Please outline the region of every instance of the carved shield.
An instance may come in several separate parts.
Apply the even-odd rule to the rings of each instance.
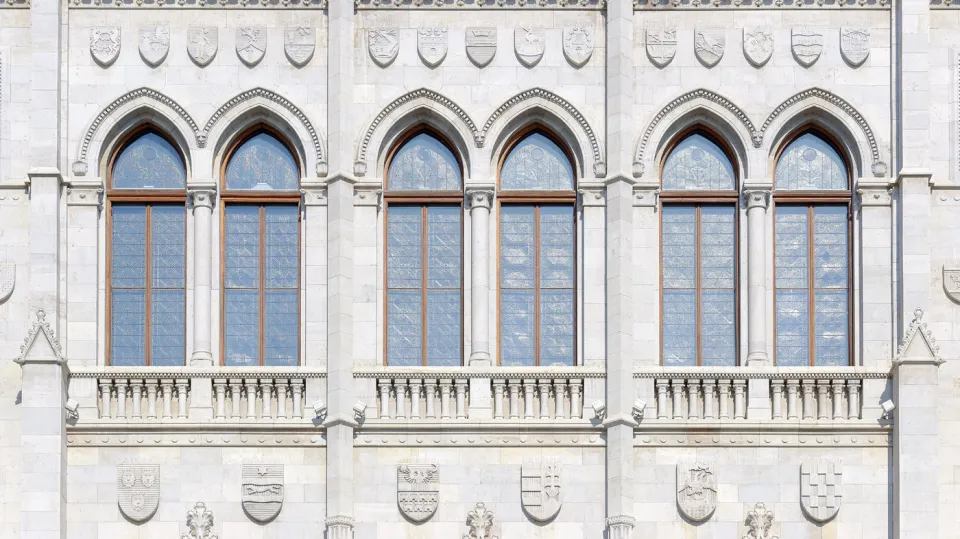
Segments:
[[[955,302],[960,303],[960,267],[951,267],[945,266],[942,268],[943,286],[948,297]]]
[[[791,31],[791,48],[794,56],[798,62],[805,67],[813,65],[819,58],[822,52],[824,43],[824,34],[822,30],[816,28],[806,27],[794,27]]]
[[[561,465],[558,459],[541,459],[524,462],[521,468],[521,500],[523,508],[530,518],[538,522],[551,521],[559,512],[562,505],[561,478]]]
[[[445,27],[421,27],[418,29],[417,44],[417,48],[419,56],[426,65],[430,67],[436,67],[444,60],[448,49],[448,29]]]
[[[283,498],[283,465],[251,464],[253,465],[243,465],[242,470],[241,501],[243,509],[250,518],[261,523],[269,522],[277,516],[281,510]]]
[[[755,67],[761,67],[771,58],[773,50],[773,35],[771,30],[767,27],[747,27],[743,29],[743,52],[748,61]]]
[[[542,57],[545,50],[545,30],[542,28],[520,27],[515,30],[514,41],[516,54],[521,63],[528,67],[532,67],[536,65]]]
[[[385,67],[392,63],[398,54],[399,46],[399,39],[398,28],[387,28],[369,29],[367,35],[368,47],[369,53],[378,66]]]
[[[681,461],[677,466],[677,504],[682,514],[691,520],[699,522],[707,520],[717,507],[717,490],[716,467],[715,462],[708,460],[697,460],[695,461]]]
[[[576,67],[581,67],[589,60],[592,55],[594,49],[593,28],[582,25],[570,27],[565,27],[562,34],[564,55],[571,64]]]
[[[725,33],[724,28],[720,27],[714,28],[696,28],[694,34],[694,46],[695,54],[702,64],[708,67],[713,67],[718,63],[724,54],[725,46]]]
[[[105,67],[110,65],[115,61],[119,54],[121,46],[121,30],[119,26],[108,26],[106,27],[95,27],[90,29],[90,47],[91,55],[97,63]]]
[[[309,26],[286,27],[284,34],[284,50],[287,57],[293,65],[300,67],[304,66],[312,57],[315,51],[316,35],[314,27]]]
[[[826,522],[832,519],[838,513],[842,497],[842,479],[841,462],[832,460],[821,460],[813,462],[802,462],[801,467],[801,504],[806,515],[813,520],[819,522]]]
[[[479,67],[484,67],[492,60],[496,53],[497,47],[497,31],[496,27],[467,27],[465,37],[466,53],[472,62]]]
[[[159,465],[118,465],[118,504],[121,511],[129,520],[139,523],[149,520],[157,510],[159,502]]]
[[[870,32],[868,27],[841,27],[840,32],[840,47],[843,58],[853,67],[858,67],[863,64],[869,55],[870,49]]]
[[[246,27],[238,27],[236,31],[236,41],[235,45],[237,54],[243,63],[249,66],[254,66],[260,62],[264,56],[267,45],[267,36],[266,29],[261,26],[248,26]]]
[[[677,46],[677,29],[673,26],[668,26],[659,28],[650,28],[646,29],[646,51],[649,58],[653,64],[659,67],[664,67],[670,63],[676,54]]]
[[[11,296],[15,286],[16,271],[16,267],[15,263],[9,262],[4,263],[0,263],[0,303],[5,302]]]
[[[435,464],[402,464],[397,467],[397,502],[401,513],[413,522],[420,523],[427,521],[435,514],[439,504],[439,467]]]
[[[218,27],[188,27],[188,35],[187,50],[190,57],[196,64],[202,67],[208,65],[215,56],[218,50]]]
[[[156,26],[139,27],[139,51],[141,56],[146,63],[152,66],[158,66],[163,62],[167,55],[169,49],[170,39],[170,32],[168,27],[156,25]]]

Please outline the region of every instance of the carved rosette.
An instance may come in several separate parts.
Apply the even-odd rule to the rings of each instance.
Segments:
[[[466,194],[470,209],[471,208],[483,208],[489,210],[491,209],[495,193],[492,189],[468,189]]]

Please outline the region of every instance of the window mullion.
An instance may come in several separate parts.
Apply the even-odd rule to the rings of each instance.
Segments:
[[[426,366],[428,363],[427,301],[428,291],[428,259],[427,254],[428,244],[428,206],[424,204],[421,208],[421,351],[422,365]]]
[[[701,335],[702,323],[702,281],[701,277],[702,265],[701,249],[702,245],[702,208],[698,203],[695,210],[695,228],[694,232],[695,238],[695,336],[696,355],[695,360],[697,366],[702,366],[702,340]]]
[[[258,209],[259,217],[259,247],[258,251],[259,263],[258,301],[259,307],[258,323],[259,341],[258,345],[259,365],[265,365],[265,283],[266,264],[265,259],[266,246],[265,226],[265,206],[260,204]]]
[[[808,209],[808,309],[808,343],[809,365],[814,366],[815,362],[815,293],[816,289],[814,280],[815,268],[814,270],[815,259],[814,255],[815,251],[814,246],[815,241],[814,234],[814,206],[809,204]]]
[[[535,260],[534,281],[534,366],[540,366],[541,317],[540,319],[541,309],[540,301],[541,293],[540,270],[541,266],[540,217],[541,205],[534,205],[534,256]]]
[[[151,365],[152,323],[152,217],[152,204],[147,204],[145,208],[145,280],[144,284],[145,294],[145,327],[144,359],[147,366]]]

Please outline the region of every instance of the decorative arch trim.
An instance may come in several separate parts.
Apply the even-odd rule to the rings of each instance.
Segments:
[[[852,119],[860,128],[870,147],[872,161],[871,170],[874,176],[881,177],[886,175],[888,170],[887,164],[881,160],[878,146],[874,134],[862,114],[846,100],[826,90],[818,88],[812,88],[797,93],[783,102],[767,117],[759,131],[759,139],[761,143],[767,130],[778,117],[791,107],[799,103],[812,99],[821,99],[834,106]],[[759,146],[755,138],[755,145]]]
[[[572,104],[560,96],[542,88],[534,88],[522,92],[507,100],[495,110],[487,120],[481,130],[474,135],[477,147],[483,147],[487,135],[494,123],[510,109],[525,101],[533,99],[541,99],[560,107],[574,118],[588,139],[592,150],[595,175],[602,176],[606,174],[605,156],[597,136],[581,112]]]
[[[392,101],[382,109],[370,124],[360,142],[354,166],[356,175],[364,175],[366,171],[367,156],[370,144],[378,128],[389,115],[402,106],[418,99],[423,99],[436,103],[450,111],[466,125],[476,141],[477,131],[475,123],[463,109],[450,99],[435,91],[425,88],[421,88],[407,93]],[[478,142],[476,147],[482,147],[482,143]]]

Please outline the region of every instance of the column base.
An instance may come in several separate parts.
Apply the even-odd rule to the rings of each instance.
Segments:
[[[353,539],[354,532],[355,519],[350,516],[338,516],[328,517],[325,522],[327,527],[326,532],[326,539]]]
[[[194,351],[190,359],[190,367],[213,367],[213,357],[210,351]]]
[[[607,539],[630,539],[635,525],[636,519],[629,515],[617,515],[606,518],[607,532]]]
[[[484,351],[478,351],[472,353],[469,359],[469,366],[474,367],[488,367],[492,365],[492,359],[489,353]]]
[[[747,355],[746,361],[746,366],[757,367],[764,367],[771,366],[771,362],[768,356],[765,352],[752,352]]]

